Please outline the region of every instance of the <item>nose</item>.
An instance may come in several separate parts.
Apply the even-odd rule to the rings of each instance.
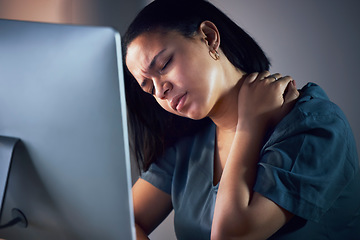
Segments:
[[[166,98],[168,94],[172,89],[172,84],[168,81],[162,82],[154,81],[154,83],[159,82],[156,84],[154,84],[155,88],[155,96],[158,98],[163,100],[166,99]]]

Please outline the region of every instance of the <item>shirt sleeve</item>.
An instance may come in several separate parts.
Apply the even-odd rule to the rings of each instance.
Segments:
[[[254,190],[273,201],[280,206],[300,217],[317,222],[339,196],[342,191],[353,178],[359,167],[358,162],[355,142],[349,125],[340,109],[334,104],[327,100],[310,98],[302,103],[297,104],[290,114],[284,118],[276,128],[262,149],[261,156],[258,166],[258,172]]]
[[[152,163],[149,169],[141,174],[141,178],[150,183],[157,188],[165,192],[166,193],[171,194],[172,182],[173,174],[174,170],[175,154],[175,149],[176,148],[172,147],[166,150],[163,156],[156,161],[157,162]]]

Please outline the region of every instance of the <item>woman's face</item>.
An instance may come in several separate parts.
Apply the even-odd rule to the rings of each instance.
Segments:
[[[209,46],[199,34],[191,38],[187,38],[175,31],[168,32],[157,32],[141,34],[130,43],[127,50],[126,63],[129,70],[135,78],[143,90],[154,96],[159,104],[166,110],[177,115],[195,119],[200,119],[208,116],[214,107],[217,100],[220,96],[221,89],[219,81],[221,73],[221,64],[213,59],[209,54]]]

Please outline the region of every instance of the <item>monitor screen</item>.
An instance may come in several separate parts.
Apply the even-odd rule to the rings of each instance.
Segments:
[[[12,154],[0,154],[0,163],[7,164],[10,159],[9,171],[1,170],[0,183],[0,239],[17,240],[32,240],[123,239],[135,239],[135,232],[132,207],[130,166],[126,112],[120,41],[119,33],[110,28],[39,23],[4,20],[0,20],[0,147],[0,151]],[[5,226],[19,214],[23,214],[27,224],[22,221],[10,227]]]

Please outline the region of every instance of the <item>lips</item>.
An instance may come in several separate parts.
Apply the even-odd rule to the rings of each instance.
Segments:
[[[170,101],[171,107],[173,109],[176,111],[180,111],[181,109],[184,104],[187,93],[183,94],[180,94],[176,96]]]

